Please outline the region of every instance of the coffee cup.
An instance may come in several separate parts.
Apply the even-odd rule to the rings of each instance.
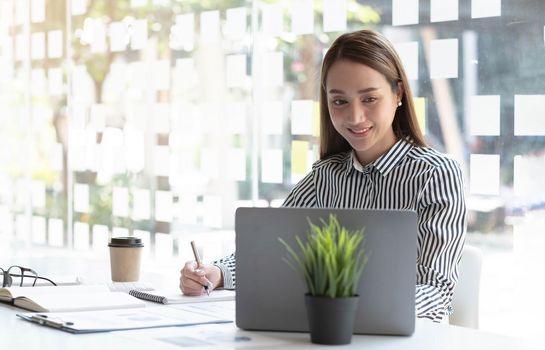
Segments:
[[[143,246],[142,240],[140,238],[132,237],[117,237],[111,239],[108,245],[110,250],[111,279],[115,282],[131,282],[138,281],[139,277],[140,269],[141,254]]]

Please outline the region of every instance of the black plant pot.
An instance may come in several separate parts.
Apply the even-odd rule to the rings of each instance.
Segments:
[[[349,344],[351,341],[356,313],[358,306],[359,296],[343,298],[335,298],[312,296],[306,293],[305,297],[311,340],[312,343],[321,344],[336,345]]]

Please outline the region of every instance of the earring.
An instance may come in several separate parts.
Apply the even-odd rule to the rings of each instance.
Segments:
[[[397,104],[398,107],[402,106],[402,101],[399,101]]]

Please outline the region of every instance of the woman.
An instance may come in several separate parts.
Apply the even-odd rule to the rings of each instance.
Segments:
[[[418,213],[416,316],[439,321],[451,312],[450,304],[454,288],[458,278],[458,265],[463,247],[466,227],[466,214],[461,169],[455,161],[426,146],[418,126],[409,84],[400,60],[391,44],[381,35],[369,29],[341,35],[333,44],[324,57],[321,75],[321,125],[320,158],[313,166],[312,171],[293,188],[283,205],[290,207],[319,207],[381,209],[413,209]],[[214,287],[235,288],[235,254],[195,272],[194,262],[188,262],[182,271],[180,287],[186,295],[201,294],[209,281]]]

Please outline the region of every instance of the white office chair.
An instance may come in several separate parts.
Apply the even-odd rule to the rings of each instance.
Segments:
[[[452,305],[454,310],[449,319],[449,324],[473,328],[477,329],[479,324],[479,305],[480,283],[482,260],[482,254],[480,249],[475,247],[466,245],[462,254],[459,269],[459,280],[454,291]]]

